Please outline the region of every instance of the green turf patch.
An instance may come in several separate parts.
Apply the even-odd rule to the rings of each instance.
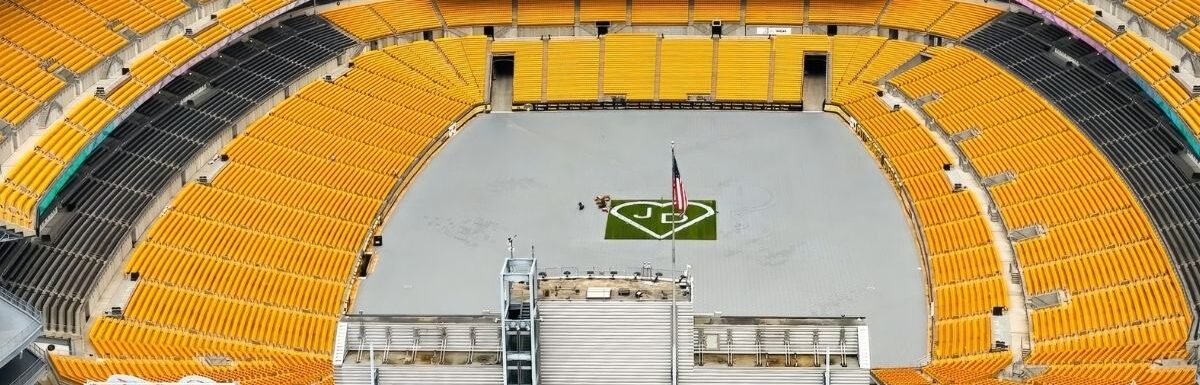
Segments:
[[[716,221],[717,207],[714,200],[689,200],[689,205],[683,217],[677,219],[672,212],[671,200],[611,200],[612,207],[606,221],[605,239],[634,239],[667,240],[671,239],[672,221],[676,221],[675,226],[675,237],[679,240],[716,240]]]

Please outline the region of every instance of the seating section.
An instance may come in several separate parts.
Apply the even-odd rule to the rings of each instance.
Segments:
[[[890,80],[912,100],[936,93],[936,98],[921,107],[949,135],[977,128],[981,134],[958,144],[982,177],[1013,171],[1018,178],[989,188],[1009,231],[1035,226],[1046,229],[1044,235],[1015,242],[1016,255],[1025,278],[1026,295],[1042,294],[1052,290],[1063,290],[1070,300],[1061,306],[1031,310],[1033,353],[1026,361],[1032,364],[1065,364],[1127,362],[1147,365],[1152,359],[1180,357],[1191,319],[1166,255],[1146,215],[1113,168],[1066,117],[1019,80],[985,58],[967,49],[952,48]],[[1076,268],[1082,279],[1058,274],[1063,263]],[[1125,248],[1135,248],[1143,253],[1125,252]],[[1137,268],[1117,273],[1130,265]]]
[[[1060,366],[1053,366],[1040,375],[1034,377],[1029,381],[1038,384],[1062,384],[1085,383],[1099,379],[1128,379],[1129,383],[1148,384],[1187,384],[1195,382],[1195,368],[1175,367],[1160,367],[1156,368],[1135,364],[1092,364],[1090,365]]]
[[[237,43],[222,51],[222,57],[203,60],[184,76],[167,83],[162,91],[137,108],[131,116],[116,127],[85,167],[64,190],[62,204],[74,206],[77,214],[62,222],[58,241],[49,243],[28,240],[0,243],[0,284],[41,310],[47,331],[72,334],[79,333],[86,310],[84,305],[115,250],[128,241],[130,229],[161,188],[179,177],[178,172],[215,134],[293,79],[340,52],[353,42],[321,19],[312,16],[282,21],[283,27],[269,29],[251,37],[257,42],[270,41],[276,43],[263,50],[257,45]],[[194,105],[180,104],[180,98],[206,85],[213,94],[205,101]]]
[[[555,25],[568,25],[573,23],[575,18],[575,4],[574,0],[517,0],[518,13],[516,18],[519,25],[524,26]]]
[[[1172,172],[1168,154],[1181,143],[1133,81],[1081,43],[1027,15],[1008,14],[949,49],[871,36],[696,37],[617,34],[596,38],[505,39],[492,42],[481,36],[419,41],[366,52],[338,79],[310,83],[236,136],[222,151],[229,159],[211,183],[186,185],[133,249],[123,272],[141,276],[122,318],[97,318],[86,336],[101,359],[51,356],[62,377],[81,384],[121,372],[167,382],[191,373],[248,384],[333,383],[329,359],[336,322],[355,293],[352,277],[359,251],[394,193],[449,127],[483,102],[488,54],[514,57],[514,103],[592,101],[609,94],[635,100],[680,101],[699,96],[725,101],[799,102],[803,96],[804,52],[828,53],[830,100],[850,117],[904,197],[927,257],[933,312],[930,363],[922,368],[874,369],[883,384],[1010,384],[994,377],[1013,362],[1012,351],[993,348],[990,313],[1008,306],[1007,282],[982,205],[969,192],[955,192],[942,169],[951,159],[930,133],[931,128],[950,135],[977,132],[955,144],[980,177],[1010,173],[1015,178],[986,188],[1008,230],[1040,233],[1013,242],[1027,296],[1061,292],[1064,304],[1029,311],[1033,351],[1024,362],[1048,367],[1028,381],[1035,384],[1122,383],[1184,384],[1194,382],[1197,368],[1154,365],[1155,360],[1184,358],[1195,304],[1183,293],[1200,291],[1200,231],[1192,224],[1200,214],[1200,188]],[[284,85],[354,43],[318,17],[302,16],[267,29],[199,64],[141,103],[142,95],[201,51],[284,4],[284,0],[248,0],[216,13],[215,25],[190,37],[168,39],[129,63],[129,79],[104,96],[88,96],[70,107],[11,169],[0,187],[0,220],[29,228],[38,217],[38,204],[97,138],[109,135],[55,202],[61,210],[77,211],[55,242],[23,241],[0,244],[0,284],[43,310],[49,330],[78,334],[89,295],[115,250],[131,238],[132,223],[152,204],[151,200],[216,133]],[[774,25],[801,24],[875,25],[961,38],[1001,14],[989,6],[951,0],[834,1],[680,0],[585,1],[534,0],[387,0],[332,8],[321,15],[358,39],[368,40],[448,26],[564,25],[603,19],[640,25],[681,25],[698,20],[733,20]],[[140,0],[133,11],[107,0],[51,1],[15,0],[0,3],[0,61],[15,63],[0,74],[3,119],[25,117],[65,85],[52,71],[88,69],[129,43],[120,30],[150,31],[188,9],[178,0]],[[1169,75],[1172,60],[1136,35],[1105,30],[1086,5],[1072,0],[1034,0],[1098,40],[1132,68],[1190,122],[1200,122],[1200,108]],[[1169,0],[1126,1],[1159,25],[1195,27],[1188,7]],[[885,84],[920,102],[918,111],[890,108],[876,94]],[[1082,64],[1065,68],[1044,54],[1049,42]],[[195,105],[180,100],[203,87],[214,95]],[[902,72],[892,73],[921,54],[933,57]],[[198,357],[225,356],[232,362],[215,366]],[[136,105],[134,114],[117,125],[112,119]]]
[[[919,44],[873,37],[798,35],[717,39],[677,36],[658,37],[644,34],[614,34],[599,39],[553,38],[547,41],[533,40],[500,40],[493,43],[492,52],[498,56],[514,55],[515,60],[514,101],[518,103],[541,102],[597,101],[598,86],[605,95],[625,95],[630,101],[682,101],[694,96],[715,97],[715,101],[771,101],[781,103],[798,103],[802,100],[804,52],[834,52],[831,81],[835,93],[840,82],[853,82],[860,78],[879,78],[915,56],[924,46]],[[597,79],[599,59],[603,59],[604,79]],[[604,57],[600,58],[601,45]]]
[[[546,80],[546,97],[551,100],[576,101],[597,101],[599,90],[599,65],[600,61],[599,40],[592,38],[585,38],[580,40],[562,39],[553,39],[547,45]]]
[[[872,374],[881,384],[888,385],[932,385],[932,381],[923,374],[917,368],[881,368],[872,370]]]
[[[1137,33],[1134,28],[1119,34],[1095,16],[1095,7],[1082,1],[1070,0],[1035,0],[1034,3],[1064,20],[1100,44],[1126,65],[1163,99],[1168,106],[1176,111],[1193,135],[1200,136],[1200,99],[1192,98],[1188,86],[1175,80],[1171,66],[1180,64],[1174,55],[1161,50]],[[1200,52],[1200,30],[1189,17],[1199,15],[1200,3],[1180,0],[1136,0],[1123,3],[1130,9],[1144,16],[1158,27],[1168,30],[1181,24],[1189,29],[1177,39],[1194,52]]]
[[[898,187],[904,186],[905,199],[912,202],[912,210],[920,227],[929,259],[934,321],[932,363],[922,370],[938,383],[963,383],[991,377],[1012,362],[1008,351],[992,353],[991,311],[995,307],[1007,307],[1007,296],[998,256],[979,204],[969,192],[955,192],[942,168],[951,161],[931,137],[928,130],[909,110],[891,110],[876,96],[877,84],[886,74],[925,50],[924,46],[906,42],[872,38],[839,36],[834,38],[830,78],[834,88],[831,101],[841,106],[856,122],[887,159]],[[884,383],[923,384],[932,382],[914,368],[882,371]]]
[[[192,374],[202,372],[215,381],[224,382],[236,382],[240,384],[270,385],[275,384],[295,383],[304,379],[294,368],[302,365],[285,368],[275,365],[269,361],[250,361],[236,362],[227,366],[215,366],[207,365],[195,360],[135,359],[94,361],[79,357],[63,356],[55,356],[55,365],[61,376],[69,378],[104,378],[113,373],[153,373],[153,378],[163,381],[175,381]],[[315,359],[305,364],[305,371],[317,371],[321,365],[328,365]],[[317,384],[332,385],[334,381],[330,378]]]
[[[0,3],[0,62],[4,63],[0,72],[0,123],[20,124],[42,104],[54,97],[67,83],[54,74],[61,68],[76,74],[85,72],[130,43],[120,32],[123,28],[139,35],[144,35],[188,11],[188,5],[182,0],[142,0],[130,1],[90,0],[76,2],[61,0],[43,1],[31,0]]]
[[[861,25],[874,25],[882,12],[886,2],[885,0],[872,0],[848,2],[835,0],[807,0],[807,22],[814,24],[838,24]]]
[[[771,61],[772,41],[763,39],[743,39],[726,38],[718,41],[717,67],[716,69],[718,82],[715,92],[718,98],[722,100],[745,100],[749,101],[768,100],[769,86],[771,74]]]
[[[717,20],[726,21],[736,21],[741,19],[741,4],[740,0],[694,0],[692,20],[705,22]]]
[[[1118,269],[1118,277],[1152,277],[1162,271],[1182,282],[1194,301],[1187,305],[1194,313],[1200,288],[1200,273],[1195,262],[1200,245],[1200,233],[1193,224],[1200,213],[1194,203],[1200,198],[1200,186],[1179,174],[1172,160],[1172,152],[1183,147],[1182,139],[1130,78],[1105,60],[1079,61],[1085,65],[1065,69],[1033,52],[1046,52],[1046,46],[1036,37],[1064,33],[1050,26],[1034,25],[1035,19],[1013,15],[979,32],[979,37],[966,40],[966,44],[976,48],[995,61],[1001,63],[1037,90],[1079,124],[1079,128],[1109,159],[1148,215],[1161,239],[1161,245],[1125,245],[1109,251],[1116,259],[1141,260],[1140,264],[1118,263],[1112,265],[1137,266],[1137,269]],[[1091,50],[1078,43],[1059,48],[1077,58],[1095,57]],[[1175,262],[1160,267],[1160,260],[1135,257],[1161,254],[1164,246]],[[1162,322],[1192,324],[1191,317],[1181,320],[1162,319]],[[1164,323],[1160,322],[1146,327],[1162,328]]]
[[[398,0],[371,3],[337,8],[325,12],[321,15],[328,19],[350,34],[361,40],[371,40],[402,33],[433,29],[441,27],[441,23],[430,1],[426,0]]]
[[[661,42],[659,81],[659,100],[685,100],[692,94],[708,95],[712,93],[713,52],[714,44],[713,40],[705,38],[663,38]]]
[[[635,25],[656,25],[685,24],[688,22],[689,4],[688,0],[631,0],[631,11],[632,17],[631,22]]]
[[[1126,8],[1141,16],[1163,31],[1179,31],[1177,38],[1184,46],[1195,52],[1200,52],[1200,29],[1193,16],[1200,15],[1200,3],[1190,0],[1128,0],[1121,2]]]
[[[511,25],[513,21],[513,15],[512,10],[513,0],[435,0],[447,25],[456,26],[489,25]]]
[[[123,366],[140,368],[157,380],[182,367],[197,373],[228,377],[227,368],[192,365],[195,356],[219,352],[248,367],[258,366],[254,372],[273,379],[291,369],[296,383],[332,382],[330,355],[334,329],[349,294],[352,267],[385,199],[410,166],[449,125],[482,100],[482,65],[486,43],[482,36],[425,41],[368,52],[356,59],[354,69],[332,82],[314,81],[250,126],[224,149],[230,160],[210,185],[189,184],[182,190],[136,248],[125,270],[142,276],[121,319],[102,319],[88,335],[104,361],[71,362],[76,381],[98,380]],[[357,130],[343,130],[349,121]],[[465,59],[450,63],[449,56]],[[443,57],[440,51],[457,52]]]
[[[627,7],[626,1],[622,0],[578,0],[578,8],[579,18],[581,22],[593,22],[600,21],[623,22],[628,20]]]
[[[613,95],[624,95],[630,100],[654,100],[654,87],[646,87],[647,84],[654,84],[656,71],[655,63],[645,58],[658,56],[658,37],[653,34],[614,34],[603,37],[605,48],[603,60],[604,62],[603,93]]]
[[[90,151],[84,149],[99,135],[112,129],[111,121],[123,109],[130,107],[135,98],[165,77],[168,73],[220,39],[240,29],[259,16],[283,6],[286,0],[266,0],[237,4],[218,12],[215,24],[191,38],[180,35],[159,44],[130,63],[130,79],[114,90],[106,100],[95,96],[85,97],[66,110],[62,119],[53,123],[36,140],[33,151],[21,155],[16,164],[6,172],[5,179],[0,186],[0,220],[21,229],[32,229],[39,214],[38,202],[47,194],[55,191],[51,186],[65,173],[73,173],[72,163],[77,155],[88,157]],[[74,3],[62,9],[55,8],[56,1],[39,2],[37,8],[23,8],[16,4],[0,3],[0,7],[20,7],[21,10],[0,10],[18,15],[31,9],[73,15],[68,10],[83,6]],[[81,26],[97,35],[96,39],[105,39],[104,34],[113,32],[104,28]],[[107,50],[74,49],[75,52],[98,52],[101,58],[112,53]],[[74,20],[75,16],[61,16],[66,20]],[[74,41],[87,41],[73,36]]]
[[[630,8],[624,0],[582,0],[577,3],[563,0],[490,0],[482,2],[467,0],[436,0],[447,28],[485,25],[508,26],[514,22],[520,26],[557,26],[574,25],[576,12],[580,23],[603,21],[618,23],[630,22],[634,25],[684,25],[690,23],[706,23],[713,20],[773,25],[833,24],[850,25],[873,25],[924,32],[958,39],[1001,13],[999,9],[973,2],[954,0],[923,1],[911,0],[886,1],[880,0],[850,2],[833,0],[811,0],[806,10],[804,1],[794,0],[775,1],[759,0],[746,0],[744,6],[737,0],[632,0]],[[385,37],[442,28],[432,0],[383,0],[332,8],[322,12],[323,16],[361,40],[373,40]],[[512,12],[514,2],[517,10],[515,16]]]

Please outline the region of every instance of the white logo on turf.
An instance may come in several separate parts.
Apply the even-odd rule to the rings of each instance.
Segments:
[[[642,231],[657,239],[664,239],[673,234],[669,228],[665,233],[657,233],[621,213],[622,208],[641,205],[663,207],[671,206],[673,202],[631,201],[614,206],[610,211],[613,216]],[[705,213],[689,220],[688,216],[684,214],[662,213],[659,220],[663,224],[677,223],[674,232],[677,233],[715,214],[715,210],[706,204],[689,201],[688,207],[695,206],[704,209]],[[652,215],[653,207],[646,207],[644,214],[635,214],[632,218],[641,219],[649,219]]]

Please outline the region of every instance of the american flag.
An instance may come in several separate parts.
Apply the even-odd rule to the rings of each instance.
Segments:
[[[674,150],[672,147],[672,186],[673,208],[675,213],[682,213],[686,212],[687,204],[687,199],[683,183],[675,156]]]

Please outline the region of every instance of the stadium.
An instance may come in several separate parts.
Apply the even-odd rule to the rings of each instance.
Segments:
[[[1176,0],[0,0],[0,320],[0,384],[445,384],[1196,385],[1200,284],[1200,1]]]

